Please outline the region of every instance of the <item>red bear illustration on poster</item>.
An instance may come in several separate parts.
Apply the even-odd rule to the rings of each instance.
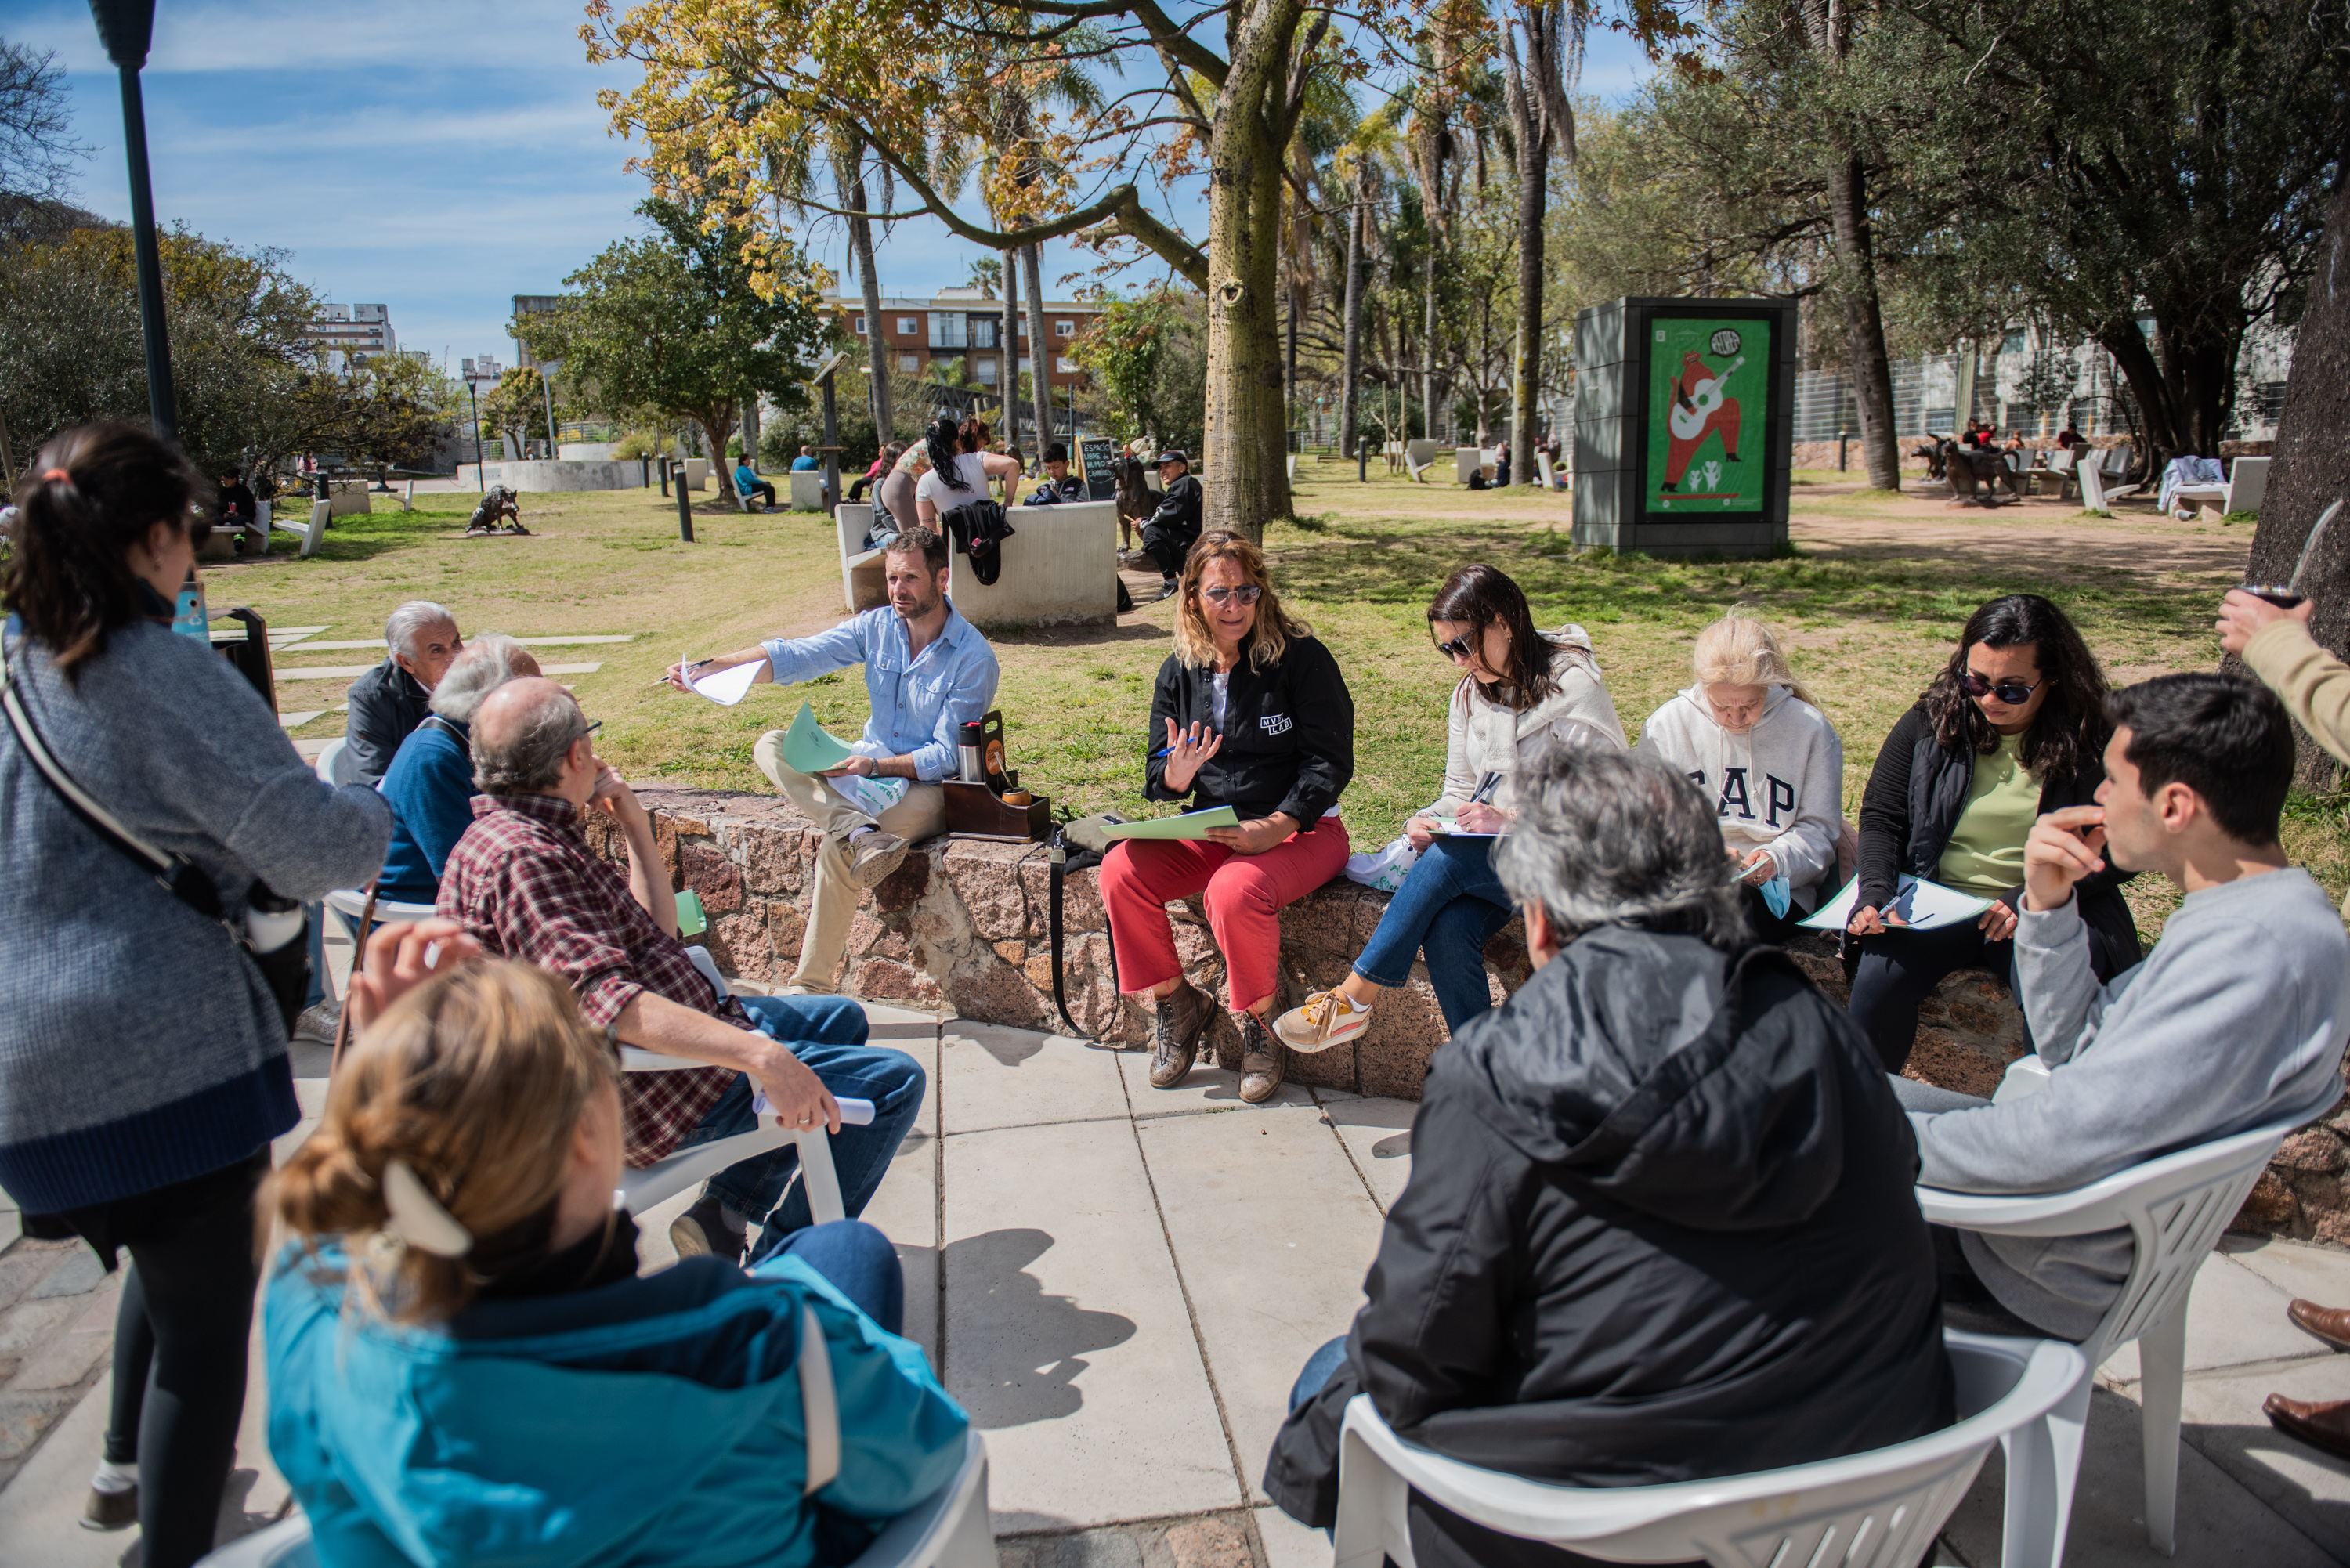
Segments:
[[[1742,355],[1718,370],[1709,366],[1702,356],[1693,350],[1684,354],[1681,369],[1674,378],[1667,420],[1669,433],[1662,491],[1674,493],[1709,436],[1720,435],[1725,462],[1737,463],[1742,407],[1738,400],[1727,396],[1724,388],[1731,376],[1745,362]],[[1711,494],[1692,494],[1690,498],[1713,499]]]

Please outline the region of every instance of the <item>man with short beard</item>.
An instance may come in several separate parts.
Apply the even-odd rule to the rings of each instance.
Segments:
[[[858,896],[897,870],[913,842],[944,831],[944,793],[938,782],[957,772],[961,725],[981,718],[993,705],[998,680],[998,662],[987,641],[946,599],[949,548],[938,530],[916,524],[895,535],[885,556],[889,605],[864,612],[814,638],[773,640],[670,671],[677,689],[724,669],[756,662],[754,684],[799,682],[862,663],[871,713],[851,757],[839,768],[811,775],[785,762],[783,730],[763,734],[754,753],[758,764],[799,812],[824,830],[806,936],[789,992],[832,993]]]

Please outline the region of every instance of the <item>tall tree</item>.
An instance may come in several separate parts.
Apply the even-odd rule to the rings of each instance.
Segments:
[[[1018,343],[1019,315],[1017,256],[1009,251],[1000,257],[1005,286],[1001,322],[1000,386],[1003,395],[1003,439],[1008,447],[1018,445],[1019,404]]]
[[[1033,243],[1024,247],[1022,257],[1026,284],[1034,368],[1032,383],[1040,460],[1043,448],[1052,440],[1053,423],[1049,369],[1056,345],[1048,342],[1041,279],[1040,247]]]
[[[2330,506],[2341,506],[2312,555],[2300,587],[2314,602],[2311,621],[2312,636],[2338,656],[2350,656],[2350,445],[2342,436],[2350,427],[2350,181],[2335,189],[2305,308],[2299,322],[2293,366],[2279,419],[2268,487],[2249,556],[2248,580],[2282,584],[2292,573],[2315,524]],[[2320,790],[2331,784],[2336,772],[2331,756],[2303,734],[2300,738],[2299,783]]]
[[[1550,163],[1555,152],[1571,168],[1575,157],[1575,121],[1567,93],[1580,75],[1586,26],[1589,18],[1586,0],[1513,0],[1514,15],[1503,32],[1505,92],[1518,173],[1519,267],[1516,327],[1513,358],[1511,462],[1515,483],[1539,483],[1534,459],[1536,412],[1542,377],[1543,298]]]
[[[71,113],[62,72],[54,64],[54,54],[0,38],[0,196],[56,202],[72,194],[74,164],[90,151],[74,140],[71,131]]]

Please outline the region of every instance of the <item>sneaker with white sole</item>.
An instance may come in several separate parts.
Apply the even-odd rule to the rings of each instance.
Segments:
[[[1354,1039],[1367,1030],[1372,1015],[1370,1007],[1351,1007],[1341,992],[1334,989],[1312,993],[1305,1003],[1278,1016],[1272,1028],[1283,1044],[1301,1053],[1312,1054],[1328,1050]]]
[[[877,829],[841,841],[841,853],[853,886],[861,890],[869,890],[899,868],[910,847],[908,841],[898,836]]]
[[[339,1022],[339,1005],[330,999],[305,1009],[297,1018],[291,1038],[295,1041],[331,1046],[334,1042]]]

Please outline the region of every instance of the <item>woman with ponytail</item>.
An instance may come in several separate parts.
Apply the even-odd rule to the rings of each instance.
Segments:
[[[376,875],[390,836],[390,810],[372,790],[323,785],[297,755],[262,696],[206,643],[172,632],[173,602],[208,529],[193,509],[201,483],[180,454],[140,431],[92,424],[54,438],[17,489],[15,549],[0,577],[0,601],[13,613],[5,648],[5,721],[0,724],[0,1182],[24,1211],[27,1234],[86,1239],[110,1270],[125,1250],[136,1264],[120,1296],[111,1424],[87,1514],[94,1529],[140,1523],[149,1568],[183,1568],[209,1552],[242,1411],[255,1267],[255,1193],[269,1165],[269,1140],[297,1122],[284,1003],[255,959],[301,940],[297,904]]]
[[[1017,478],[1021,467],[1016,458],[986,451],[992,438],[991,426],[974,417],[959,421],[943,414],[929,426],[924,443],[930,468],[919,480],[916,491],[920,523],[937,529],[941,516],[972,501],[988,498],[988,480]]]
[[[639,1278],[636,1224],[614,1201],[623,1154],[616,1058],[560,979],[525,964],[484,963],[455,921],[431,921],[377,932],[349,1001],[365,1030],[337,1075],[320,1125],[272,1182],[267,1207],[288,1238],[266,1293],[272,1453],[307,1517],[323,1563],[475,1561],[495,1542],[500,1561],[542,1568],[592,1563],[778,1565],[847,1561],[885,1521],[938,1490],[960,1468],[969,1423],[899,1329],[903,1289],[894,1249],[874,1228],[851,1220],[802,1229],[751,1272],[712,1253]],[[837,1473],[812,1487],[800,1376],[813,1322],[838,1401]]]

